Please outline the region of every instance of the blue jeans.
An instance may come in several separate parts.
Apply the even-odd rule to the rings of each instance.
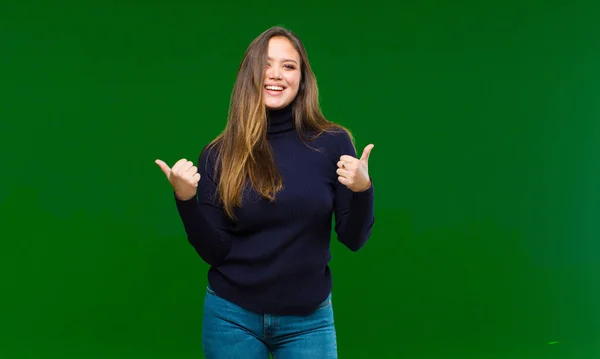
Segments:
[[[258,314],[244,309],[218,296],[208,286],[204,304],[202,339],[203,350],[206,359],[268,359],[270,352],[274,359],[337,359],[337,347],[331,295],[311,314],[307,316],[280,316],[268,314]]]

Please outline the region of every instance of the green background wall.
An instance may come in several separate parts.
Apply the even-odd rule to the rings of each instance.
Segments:
[[[376,183],[376,226],[370,243],[358,253],[350,253],[333,239],[334,300],[341,358],[470,359],[591,359],[600,354],[600,220],[600,100],[600,26],[600,6],[577,1],[417,1],[390,3],[247,2],[206,5],[199,1],[40,1],[3,1],[0,6],[0,123],[2,166],[0,201],[2,212],[2,289],[0,358],[201,358],[201,314],[207,267],[188,245],[165,177],[153,162],[157,157],[171,163],[182,157],[196,159],[202,146],[222,130],[236,70],[245,48],[256,35],[276,23],[291,27],[305,42],[320,85],[325,115],[353,130],[359,150],[374,142],[369,166]]]

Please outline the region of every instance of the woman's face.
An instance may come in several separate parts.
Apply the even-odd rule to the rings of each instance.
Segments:
[[[280,109],[285,107],[293,101],[298,92],[301,79],[300,62],[300,56],[290,41],[284,37],[274,37],[270,39],[268,46],[267,63],[265,70],[264,89],[263,95],[265,106],[270,109]]]

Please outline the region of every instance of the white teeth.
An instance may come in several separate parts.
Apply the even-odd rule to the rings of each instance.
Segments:
[[[283,87],[277,86],[266,86],[266,89],[269,90],[282,91],[283,89]]]

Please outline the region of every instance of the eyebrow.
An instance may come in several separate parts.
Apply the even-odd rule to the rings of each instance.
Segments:
[[[284,58],[283,61],[284,62],[292,62],[297,63],[297,61],[293,59]],[[273,59],[274,58],[268,57],[268,60],[272,61]]]

